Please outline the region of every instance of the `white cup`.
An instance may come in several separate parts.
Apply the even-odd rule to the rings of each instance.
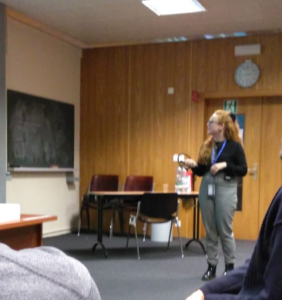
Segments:
[[[168,192],[169,184],[163,184],[163,192],[167,193]]]

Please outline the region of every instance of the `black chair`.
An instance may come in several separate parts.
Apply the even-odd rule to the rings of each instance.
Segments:
[[[174,193],[145,193],[142,197],[138,203],[136,215],[131,214],[129,219],[128,234],[126,248],[128,248],[128,244],[130,235],[130,226],[134,226],[135,230],[135,235],[137,250],[137,255],[139,260],[140,258],[138,241],[137,230],[137,222],[139,221],[145,223],[163,223],[171,221],[170,231],[168,238],[167,251],[169,248],[171,235],[173,223],[176,224],[178,232],[179,242],[181,250],[181,256],[184,257],[179,227],[178,216],[178,194]]]
[[[80,235],[81,223],[82,216],[84,211],[86,212],[87,218],[88,232],[90,228],[90,218],[89,209],[98,209],[97,201],[96,203],[94,196],[90,195],[89,192],[96,191],[118,191],[119,188],[118,175],[93,175],[91,179],[87,193],[83,195],[81,205],[80,212],[80,216],[78,226],[78,236]],[[111,202],[104,205],[103,210],[109,209],[113,209],[110,227],[110,237],[112,237],[113,231],[113,227],[115,216],[115,202]]]
[[[124,185],[124,191],[139,191],[150,192],[154,190],[153,176],[128,175],[130,176],[127,176],[126,181]],[[130,213],[132,212],[136,212],[138,201],[134,202],[132,201],[128,201],[124,200],[121,205],[122,210],[126,211]],[[147,223],[144,223],[143,230],[143,241],[145,241],[147,229]]]

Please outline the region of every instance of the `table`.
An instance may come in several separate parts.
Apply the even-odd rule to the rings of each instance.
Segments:
[[[20,220],[0,223],[0,242],[6,244],[15,250],[20,250],[26,248],[31,248],[35,247],[42,246],[42,224],[45,222],[58,220],[56,216],[43,215],[25,214],[21,214]]]
[[[100,244],[104,251],[105,256],[107,259],[108,253],[103,243],[103,206],[105,203],[110,201],[114,199],[123,199],[135,201],[139,201],[137,200],[142,197],[142,195],[146,192],[132,191],[128,192],[122,191],[116,191],[112,192],[106,191],[101,191],[97,192],[93,191],[94,192],[89,192],[89,195],[93,195],[94,196],[98,206],[97,213],[97,241],[92,248],[93,252],[99,244]]]
[[[103,232],[102,234],[103,226],[103,205],[108,202],[114,199],[124,199],[128,201],[131,200],[136,202],[140,197],[140,200],[144,193],[144,191],[140,192],[132,191],[128,192],[120,191],[110,192],[106,191],[102,191],[96,192],[95,191],[88,193],[94,196],[97,202],[98,207],[97,214],[97,241],[92,248],[93,252],[99,244],[103,248],[105,257],[107,258],[108,254],[107,250],[103,243]],[[203,245],[199,239],[199,204],[197,200],[198,198],[198,192],[191,192],[189,193],[179,193],[179,198],[185,201],[189,199],[193,199],[193,238],[186,243],[185,248],[188,248],[191,242],[195,241],[199,243],[205,254],[205,249]],[[164,193],[166,192],[161,192],[155,191],[155,193]]]

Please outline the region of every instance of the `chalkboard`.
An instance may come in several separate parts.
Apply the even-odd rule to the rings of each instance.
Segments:
[[[20,167],[43,168],[49,167],[58,168],[74,168],[74,105],[69,104],[10,90],[7,91],[7,110],[8,167],[12,168]]]

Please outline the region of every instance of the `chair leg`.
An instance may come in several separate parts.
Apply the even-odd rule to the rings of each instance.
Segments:
[[[82,214],[83,210],[81,206],[79,217],[78,220],[77,236],[80,236],[80,232],[81,224]]]
[[[134,227],[135,229],[135,236],[136,242],[137,252],[137,256],[139,260],[140,258],[139,250],[138,239],[137,232],[137,228],[136,223]]]
[[[80,212],[80,214],[78,222],[78,231],[77,235],[80,236],[81,224],[83,209],[83,207],[81,207]]]
[[[118,214],[119,214],[120,230],[121,234],[124,234],[124,218],[123,211],[121,207],[119,207]]]
[[[136,217],[131,215],[130,215],[128,227],[128,234],[126,248],[128,247],[129,236],[130,230],[130,225],[134,226],[135,232],[136,245],[137,249],[137,255],[138,259],[140,259],[139,248],[138,241],[137,230]]]
[[[182,259],[184,256],[182,244],[182,240],[181,239],[179,225],[178,218],[175,219],[175,220],[177,227],[178,232],[179,242],[181,250],[181,253],[182,257],[181,255]]]
[[[89,210],[90,209],[86,208],[87,218],[88,232],[90,232],[90,215]]]
[[[109,238],[112,238],[113,236],[113,228],[115,221],[115,215],[116,211],[115,208],[113,208],[111,220],[110,227]]]
[[[171,222],[171,223],[169,235],[167,247],[167,250],[169,250],[171,236],[173,223],[173,219]]]
[[[127,239],[126,248],[128,248],[129,239],[130,235],[130,221],[128,225],[128,230]]]
[[[145,222],[143,226],[143,242],[145,242],[147,229],[147,223]]]

